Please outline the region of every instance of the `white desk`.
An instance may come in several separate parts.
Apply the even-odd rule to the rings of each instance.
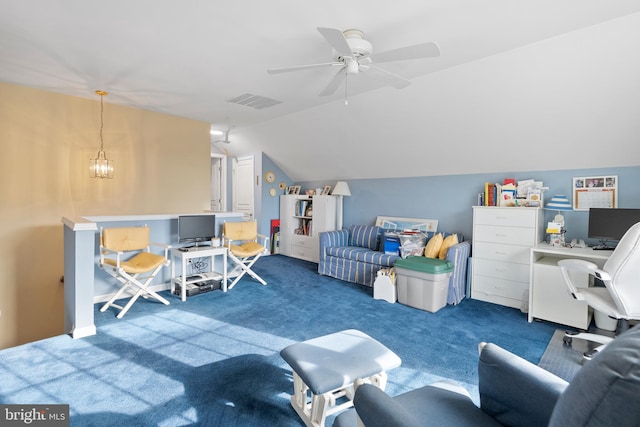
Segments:
[[[591,311],[585,302],[576,300],[569,293],[560,269],[557,265],[558,260],[571,258],[587,260],[596,264],[601,268],[613,251],[594,250],[590,248],[573,248],[553,247],[546,243],[542,243],[533,247],[531,251],[528,322],[532,322],[536,318],[574,327],[583,330],[588,329],[591,318]],[[592,281],[586,273],[572,273],[577,283],[584,287],[593,286]]]
[[[180,250],[180,248],[172,248],[171,251],[172,260],[171,265],[171,293],[174,293],[176,284],[179,284],[181,288],[181,300],[186,302],[186,293],[187,285],[209,280],[222,280],[222,288],[223,292],[227,292],[227,248],[223,246],[218,247],[204,246],[205,247],[193,248],[187,251]],[[183,280],[188,277],[186,272],[188,261],[195,258],[202,258],[205,257],[210,257],[210,272],[198,273],[203,277],[193,280]],[[214,262],[216,256],[222,256],[223,260],[223,273],[214,272]],[[176,276],[175,271],[176,261],[180,259],[181,267],[181,276]]]

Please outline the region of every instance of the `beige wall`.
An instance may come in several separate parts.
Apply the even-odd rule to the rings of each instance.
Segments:
[[[104,144],[107,157],[115,161],[114,180],[90,179],[88,172],[88,159],[96,156],[99,146],[100,106],[99,96],[89,100],[0,83],[0,311],[0,349],[63,333],[63,287],[59,281],[63,273],[63,233],[61,216],[194,212],[208,209],[210,188],[209,124],[202,122],[110,104],[108,95],[104,100]]]

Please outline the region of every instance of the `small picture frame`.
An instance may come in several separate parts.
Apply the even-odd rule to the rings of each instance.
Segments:
[[[324,195],[329,195],[331,190],[331,186],[329,185],[325,185],[323,189],[321,194]]]
[[[293,185],[288,187],[288,194],[291,195],[299,195],[301,188],[301,186],[299,185]]]

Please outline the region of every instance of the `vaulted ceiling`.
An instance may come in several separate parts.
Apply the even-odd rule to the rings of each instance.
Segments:
[[[3,0],[0,4],[0,81],[93,99],[96,88],[111,92],[105,101],[204,121],[223,129],[232,124],[228,144],[213,144],[214,150],[223,149],[234,156],[263,151],[295,180],[439,175],[502,170],[506,171],[636,165],[638,160],[629,155],[637,144],[640,89],[640,3],[636,0],[511,0],[339,1],[251,0],[230,2],[154,0]],[[330,67],[269,75],[266,69],[333,61],[331,47],[316,28],[361,29],[375,52],[431,41],[440,45],[440,57],[383,64],[386,70],[412,81],[404,90],[386,86],[369,71],[354,75],[331,96],[318,96],[336,72]],[[248,93],[279,102],[261,109],[229,101]],[[603,159],[580,150],[600,140],[618,153]]]

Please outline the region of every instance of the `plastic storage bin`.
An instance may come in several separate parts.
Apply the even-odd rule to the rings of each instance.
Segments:
[[[453,264],[449,261],[416,256],[397,260],[394,266],[396,273],[398,302],[416,308],[434,313],[446,305],[449,285],[449,279],[453,271]]]

